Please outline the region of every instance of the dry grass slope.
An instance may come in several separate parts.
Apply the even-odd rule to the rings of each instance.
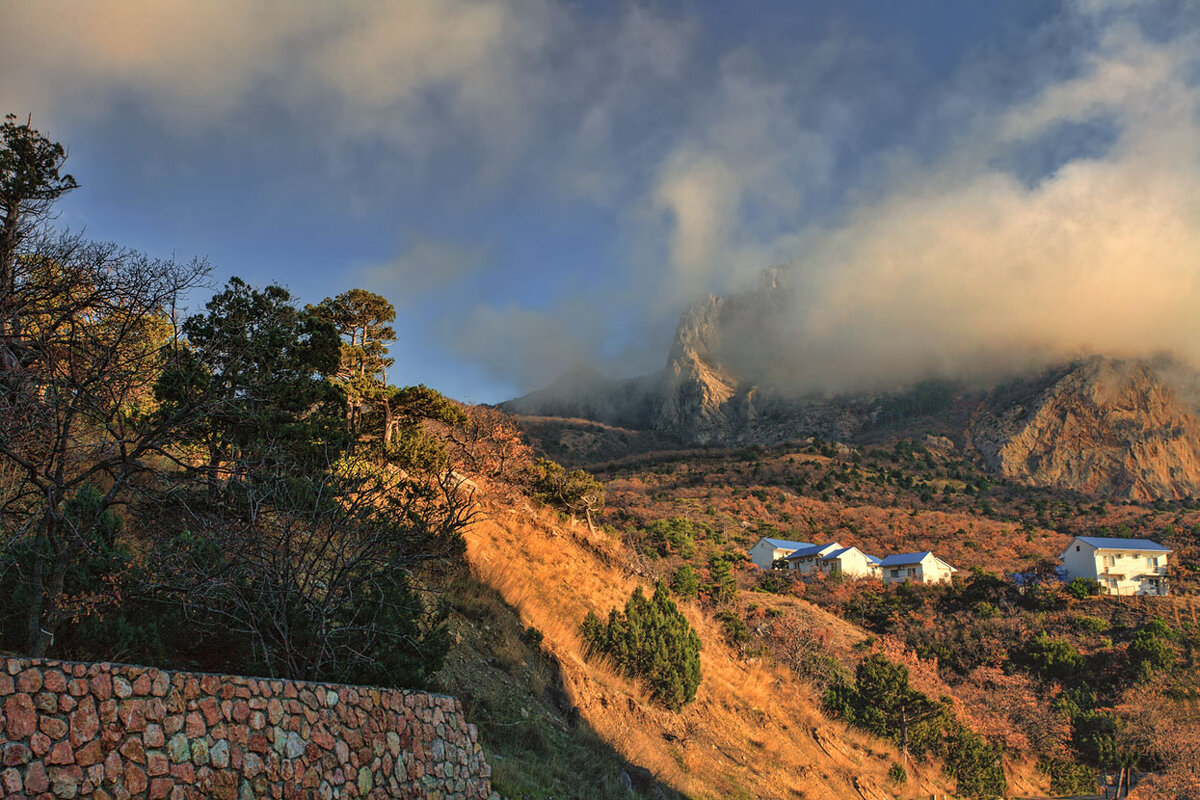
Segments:
[[[621,566],[628,562],[622,545],[597,530],[527,508],[522,510],[494,509],[467,534],[467,553],[472,569],[522,615],[522,623],[542,631],[544,648],[559,662],[566,691],[586,722],[630,762],[649,769],[660,781],[696,798],[912,798],[951,794],[952,784],[935,764],[920,765],[904,787],[893,786],[886,771],[899,758],[893,748],[821,716],[808,691],[775,665],[741,661],[724,645],[718,627],[695,606],[683,609],[703,640],[703,680],[696,700],[676,714],[651,704],[640,687],[603,664],[584,660],[579,626],[589,609],[602,614],[623,604],[640,580]]]

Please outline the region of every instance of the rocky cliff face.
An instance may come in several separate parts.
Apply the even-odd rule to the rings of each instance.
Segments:
[[[1170,365],[1138,361],[1127,362],[1096,357],[993,392],[970,427],[970,440],[988,468],[998,474],[1029,484],[1139,500],[1178,499],[1200,495],[1200,420],[1186,395],[1190,387],[1181,386],[1178,371]]]
[[[567,376],[551,387],[507,403],[506,409],[523,414],[581,418],[665,434],[684,444],[767,445],[814,436],[845,442],[877,441],[932,433],[951,436],[994,473],[1029,484],[1139,500],[1200,496],[1200,413],[1193,398],[1200,397],[1200,375],[1166,361],[1121,361],[1096,357],[992,389],[971,389],[944,382],[928,382],[887,392],[797,397],[774,392],[758,378],[771,372],[771,342],[787,341],[770,325],[788,290],[779,273],[771,271],[757,291],[733,297],[710,296],[691,306],[682,316],[666,367],[659,373],[625,381],[613,381],[594,374]]]

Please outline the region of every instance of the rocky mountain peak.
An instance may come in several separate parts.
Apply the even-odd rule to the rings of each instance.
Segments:
[[[1189,373],[1172,363],[1093,357],[995,391],[971,426],[971,440],[988,468],[1000,475],[1026,483],[1139,500],[1176,499],[1200,495],[1200,422],[1181,379]]]

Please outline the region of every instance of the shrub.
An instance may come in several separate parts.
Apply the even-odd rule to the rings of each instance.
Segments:
[[[890,781],[897,785],[903,785],[907,780],[907,775],[903,767],[897,763],[893,763],[888,770],[888,776]]]
[[[927,696],[909,687],[907,667],[892,662],[880,654],[873,654],[862,660],[856,670],[854,685],[838,684],[827,690],[824,701],[826,711],[893,743],[918,758],[941,750],[943,736],[952,721],[945,703],[931,701]]]
[[[1028,643],[1015,660],[1022,664],[1031,672],[1041,678],[1059,680],[1065,682],[1075,674],[1084,663],[1083,657],[1077,649],[1069,643],[1060,639],[1055,639],[1042,632]]]
[[[647,539],[658,555],[665,556],[673,552],[686,559],[691,558],[695,553],[695,541],[698,534],[702,535],[705,531],[684,517],[673,517],[665,520],[655,520],[646,529]]]
[[[999,748],[989,744],[981,735],[960,729],[949,741],[945,770],[955,778],[957,795],[972,798],[986,798],[1001,797],[1007,795],[1007,786]]]
[[[671,583],[672,590],[680,599],[692,599],[698,594],[700,583],[699,576],[693,567],[689,564],[685,564],[676,571]]]
[[[1090,596],[1094,596],[1100,594],[1101,586],[1097,580],[1078,577],[1070,581],[1065,588],[1066,592],[1073,597],[1080,600]]]
[[[1142,630],[1137,633],[1128,648],[1128,658],[1133,680],[1144,681],[1152,677],[1154,673],[1168,669],[1173,666],[1177,658],[1177,653],[1171,642],[1174,633],[1169,626],[1159,618],[1155,618]]]
[[[598,654],[609,658],[628,676],[645,681],[655,701],[674,711],[694,699],[701,677],[699,653],[701,646],[700,640],[667,592],[666,586],[660,582],[649,600],[639,588],[634,590],[622,613],[614,609],[610,613],[607,623],[602,623],[593,611],[589,613],[582,626],[582,632],[589,654]]]
[[[1064,759],[1044,759],[1038,763],[1038,770],[1050,778],[1050,791],[1055,794],[1070,795],[1085,795],[1095,792],[1097,784],[1095,770],[1088,766]]]

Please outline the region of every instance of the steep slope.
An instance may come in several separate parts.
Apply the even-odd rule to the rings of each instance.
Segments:
[[[640,580],[624,568],[629,554],[607,535],[527,510],[495,509],[467,535],[467,556],[473,570],[520,612],[523,623],[540,631],[544,648],[559,664],[565,691],[585,722],[629,761],[649,770],[657,780],[693,797],[828,798],[922,797],[949,793],[948,782],[935,765],[921,765],[900,790],[888,783],[887,769],[898,757],[892,748],[823,718],[791,675],[769,665],[739,660],[723,643],[718,627],[695,607],[684,610],[704,642],[702,661],[704,677],[696,700],[677,714],[650,704],[641,689],[600,662],[583,658],[578,626],[590,609],[601,613],[623,604]]]
[[[1145,501],[1160,498],[1173,500],[1200,495],[1200,420],[1182,398],[1178,385],[1167,379],[1172,365],[1093,358],[993,393],[970,428],[971,441],[989,469],[998,474],[1028,484]]]

